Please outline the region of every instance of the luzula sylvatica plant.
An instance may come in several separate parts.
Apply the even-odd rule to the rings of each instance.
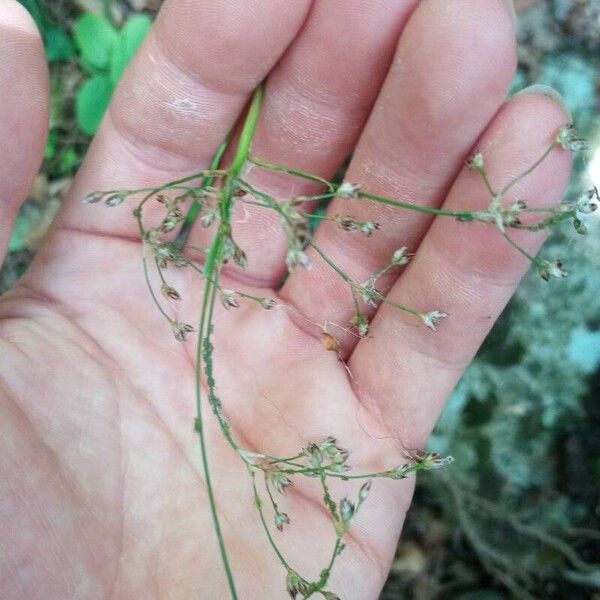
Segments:
[[[319,594],[329,600],[339,597],[327,588],[330,574],[344,550],[344,538],[369,495],[373,481],[382,478],[401,480],[418,471],[438,469],[453,459],[421,450],[405,450],[406,461],[377,472],[355,473],[350,466],[350,449],[333,437],[312,441],[291,456],[275,456],[245,449],[235,437],[227,419],[227,398],[221,398],[213,369],[214,308],[217,302],[234,311],[243,302],[255,303],[260,309],[268,311],[284,305],[277,297],[260,297],[221,286],[221,270],[228,261],[245,268],[248,258],[238,243],[231,211],[238,202],[276,212],[288,242],[287,269],[311,268],[311,260],[322,260],[345,283],[355,310],[349,323],[336,323],[338,327],[359,337],[369,336],[368,308],[385,303],[411,315],[434,333],[448,316],[442,306],[408,306],[389,300],[378,288],[378,280],[388,272],[401,269],[411,260],[407,247],[400,247],[365,281],[357,281],[320,248],[313,237],[314,221],[329,220],[349,235],[365,236],[365,243],[386,225],[353,218],[353,207],[358,203],[380,203],[402,211],[416,211],[436,217],[456,219],[464,223],[466,236],[471,223],[486,223],[511,245],[530,260],[544,279],[567,276],[560,260],[532,257],[510,234],[514,230],[539,231],[571,219],[579,233],[585,233],[587,220],[598,210],[600,200],[595,189],[581,195],[576,201],[546,208],[530,208],[522,201],[508,204],[504,199],[513,187],[532,172],[553,152],[582,150],[586,146],[570,125],[562,126],[541,157],[532,157],[531,166],[498,190],[487,174],[485,156],[478,151],[467,161],[467,166],[478,173],[489,195],[489,205],[480,211],[449,211],[421,205],[414,199],[396,199],[372,194],[357,182],[334,183],[292,167],[264,161],[250,152],[260,112],[263,92],[261,87],[255,93],[244,120],[230,166],[222,166],[223,155],[232,142],[230,137],[223,144],[208,169],[152,189],[99,191],[89,195],[85,202],[119,206],[127,199],[144,196],[132,211],[140,230],[143,269],[151,296],[177,340],[183,342],[196,330],[195,395],[197,415],[193,425],[198,434],[203,467],[212,517],[232,598],[238,597],[217,510],[217,493],[212,484],[203,410],[205,402],[210,408],[226,441],[246,466],[259,519],[273,551],[282,566],[288,593],[293,597],[309,598]],[[283,531],[294,517],[286,512],[285,490],[301,477],[313,478],[321,485],[323,503],[332,523],[331,558],[314,581],[304,576],[282,552],[273,529]],[[169,283],[170,267],[193,269],[204,281],[198,329],[172,316],[168,302],[180,300],[180,292]],[[321,188],[316,195],[276,199],[244,180],[244,168],[248,165],[316,183]],[[206,249],[187,245],[187,234],[195,223],[215,231],[211,244]],[[363,482],[356,497],[334,498],[329,485],[332,479]],[[151,202],[164,206],[163,222],[151,227],[144,221],[144,211]],[[314,213],[334,197],[346,200],[345,214]],[[324,348],[340,355],[340,343],[322,323]],[[190,258],[191,253],[204,256],[201,262]],[[208,392],[205,399],[202,394],[203,381]]]

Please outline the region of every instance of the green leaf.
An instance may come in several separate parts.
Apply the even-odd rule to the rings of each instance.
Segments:
[[[118,38],[118,34],[115,28],[105,19],[97,15],[86,13],[78,20],[75,26],[74,31],[75,40],[81,54],[82,61],[86,64],[97,69],[104,70],[108,68],[113,48]]]
[[[37,0],[18,0],[20,4],[24,6],[30,14],[35,22],[39,30],[42,31],[44,30],[44,16],[41,8]]]
[[[107,76],[100,75],[94,77],[87,81],[79,91],[76,100],[76,113],[79,126],[84,133],[92,136],[96,132],[110,101],[113,89],[113,87]]]
[[[149,17],[142,15],[130,17],[124,25],[116,42],[111,56],[110,71],[111,82],[116,86],[127,66],[146,37],[153,23]]]
[[[67,60],[74,56],[74,48],[70,38],[66,32],[62,29],[57,27],[50,27],[45,31],[44,38],[47,57],[49,62],[53,62]]]

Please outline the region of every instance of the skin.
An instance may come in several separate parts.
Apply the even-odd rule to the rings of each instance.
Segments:
[[[0,298],[0,596],[4,598],[228,598],[210,518],[193,421],[193,342],[176,343],[147,295],[140,265],[140,245],[129,205],[113,209],[80,203],[91,190],[156,185],[205,167],[257,84],[268,75],[265,104],[252,152],[259,157],[331,177],[352,147],[357,146],[347,177],[367,191],[448,208],[484,208],[489,201],[478,175],[465,169],[464,160],[475,150],[483,150],[492,181],[501,187],[540,155],[570,116],[548,91],[536,90],[505,100],[515,66],[514,24],[510,8],[503,0],[408,1],[300,0],[283,5],[277,0],[166,0],[151,35],[126,74],[65,205],[31,268],[14,290]],[[353,307],[340,281],[315,258],[313,270],[298,270],[282,285],[286,242],[270,212],[239,206],[234,215],[234,235],[249,257],[246,271],[227,268],[226,287],[277,298],[295,308],[265,311],[250,305],[216,315],[215,358],[218,391],[237,438],[244,447],[282,456],[331,434],[350,450],[355,472],[401,465],[403,448],[422,447],[452,389],[524,274],[528,264],[490,227],[429,219],[361,202],[351,213],[384,225],[372,239],[322,226],[316,241],[359,282],[386,263],[394,250],[404,244],[415,257],[406,269],[381,282],[380,288],[393,299],[423,310],[439,309],[449,314],[436,333],[385,305],[374,316],[368,340],[339,335],[348,368],[323,347],[316,323],[348,321]],[[40,163],[46,134],[48,85],[41,41],[27,13],[13,0],[0,0],[0,249],[6,248],[11,224]],[[221,437],[210,412],[206,410],[210,459],[224,533],[241,599],[285,598],[284,573],[267,544],[253,506],[248,474]],[[413,489],[413,480],[376,482],[328,586],[343,598],[376,599],[387,575]],[[334,537],[313,480],[299,481],[280,499],[293,524],[276,538],[293,566],[307,577],[316,578],[330,555]],[[557,149],[545,163],[513,190],[511,198],[546,207],[561,200],[570,172],[570,156]],[[196,322],[202,285],[187,268],[166,273],[184,298],[171,308],[183,321]],[[310,192],[304,184],[252,169],[245,177],[280,198]],[[335,497],[356,496],[357,485],[332,486]],[[519,240],[534,252],[544,236],[528,235]],[[193,230],[191,243],[207,245],[210,232]],[[331,211],[349,211],[338,199]]]

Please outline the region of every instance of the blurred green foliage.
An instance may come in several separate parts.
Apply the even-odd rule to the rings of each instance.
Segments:
[[[113,92],[128,64],[147,35],[151,26],[151,20],[147,15],[135,14],[126,19],[122,26],[118,29],[104,16],[85,11],[72,25],[68,22],[58,26],[39,0],[19,0],[29,11],[41,32],[43,37],[48,60],[51,64],[64,61],[78,61],[83,79],[76,93],[75,110],[77,125],[83,133],[90,136],[95,134],[110,101]],[[51,159],[56,155],[57,141],[56,136],[51,133],[45,157]],[[67,171],[78,164],[78,157],[71,154],[63,158],[63,171]],[[59,91],[59,100],[63,99]]]
[[[78,125],[85,134],[92,135],[96,132],[110,101],[113,92],[128,64],[152,27],[150,18],[143,15],[134,15],[125,22],[122,28],[118,31],[106,18],[86,12],[75,24],[74,35],[82,67],[89,75],[78,92],[76,102],[76,112]]]

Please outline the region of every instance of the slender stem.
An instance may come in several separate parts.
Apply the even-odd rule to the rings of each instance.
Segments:
[[[311,181],[320,185],[326,186],[329,190],[334,191],[334,185],[330,182],[320,177],[310,173],[293,168],[265,161],[251,155],[248,160],[253,164],[265,169],[277,172],[281,172]]]
[[[360,290],[363,286],[354,281],[351,277],[328,256],[327,256],[317,244],[310,240],[308,245],[315,250],[332,269],[354,290]],[[398,303],[392,301],[388,299],[382,294],[374,290],[373,293],[377,300],[394,307],[400,310],[416,316],[422,315],[419,311]]]
[[[363,192],[358,193],[359,198],[368,199],[383,204],[436,216],[449,216],[465,220],[473,220],[473,211],[451,211],[433,208],[423,205],[401,201]]]
[[[502,197],[515,185],[527,176],[537,168],[550,154],[555,148],[554,142],[542,155],[538,160],[534,162],[531,166],[511,181],[503,188],[499,194],[500,197]]]
[[[196,353],[195,384],[196,408],[197,413],[196,428],[199,436],[201,455],[212,519],[219,546],[220,554],[227,579],[231,596],[233,600],[238,598],[217,511],[214,491],[211,480],[202,415],[201,381],[203,348],[206,341],[210,340],[214,308],[224,241],[224,226],[229,225],[233,193],[232,180],[237,178],[246,160],[258,120],[263,94],[261,85],[255,93],[242,130],[238,147],[232,164],[225,176],[222,191],[219,198],[219,209],[221,220],[221,225],[208,252],[203,271],[206,281],[200,320]],[[232,438],[224,424],[219,410],[215,410],[221,428],[227,435],[228,440],[232,443]]]
[[[148,270],[147,260],[145,256],[142,259],[144,275],[147,286],[153,300],[158,309],[163,316],[169,323],[173,323],[173,319],[166,313],[158,299],[155,293],[150,280]]]
[[[258,510],[261,521],[271,547],[282,564],[288,571],[291,567],[279,549],[273,538],[265,518],[261,499],[256,484],[256,479],[254,471],[250,470],[253,488],[255,504]]]
[[[503,232],[503,236],[508,242],[512,246],[520,253],[528,259],[532,263],[537,266],[539,266],[539,259],[533,256],[526,251],[514,240],[505,232]]]
[[[185,217],[184,222],[175,242],[180,245],[184,245],[188,238],[191,230],[201,211],[202,206],[195,198],[194,201],[190,207]],[[210,165],[210,170],[217,170],[222,160],[222,158],[230,142],[230,133],[225,139],[217,151]],[[204,179],[200,189],[205,189],[209,187],[213,184],[215,177],[213,176],[209,176]]]
[[[496,193],[493,188],[489,179],[489,176],[487,171],[484,167],[484,169],[477,171],[479,172],[481,177],[488,192],[493,199],[496,195]]]
[[[196,355],[195,380],[196,409],[197,415],[195,427],[199,438],[202,462],[212,519],[223,565],[226,575],[231,596],[233,600],[238,598],[235,584],[226,549],[216,505],[214,490],[211,479],[202,414],[201,389],[202,354],[205,332],[211,327],[210,307],[214,305],[215,287],[210,281],[208,275],[205,287],[200,321]],[[214,240],[205,265],[205,273],[212,274],[222,246],[222,239],[218,234]]]

